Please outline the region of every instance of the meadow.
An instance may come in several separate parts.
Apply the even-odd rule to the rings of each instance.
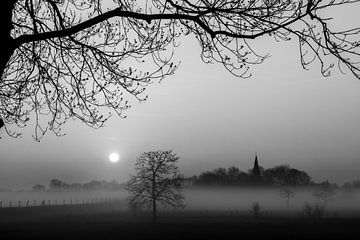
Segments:
[[[254,202],[258,202],[261,207],[265,210],[272,211],[281,211],[285,210],[294,211],[300,211],[303,207],[305,202],[322,204],[322,200],[315,197],[311,188],[293,188],[294,195],[289,202],[289,209],[287,209],[286,202],[286,198],[281,197],[279,188],[252,188],[210,187],[206,188],[194,187],[189,187],[184,190],[186,206],[184,210],[193,211],[199,210],[200,211],[206,210],[211,211],[248,211]],[[57,192],[53,191],[35,192],[30,191],[12,192],[0,192],[0,199],[3,208],[9,206],[12,201],[12,207],[19,207],[19,201],[21,207],[29,206],[50,205],[71,205],[108,202],[116,200],[123,203],[117,207],[121,210],[127,210],[126,200],[127,194],[126,190],[120,190],[118,191],[85,191],[75,192],[67,191]],[[330,211],[349,212],[360,212],[360,191],[351,191],[337,190],[335,195],[327,200],[327,208]]]
[[[325,214],[320,218],[307,216],[302,214],[305,201],[312,203],[318,201],[308,189],[298,189],[287,210],[285,199],[281,198],[278,189],[256,189],[210,188],[205,189],[189,188],[185,190],[186,201],[186,208],[174,211],[166,208],[160,208],[158,222],[151,222],[151,212],[146,210],[135,212],[129,211],[126,199],[127,193],[123,191],[111,192],[21,192],[1,193],[1,199],[17,201],[35,200],[39,201],[51,199],[50,203],[57,200],[58,204],[23,207],[4,207],[0,209],[0,233],[1,239],[22,239],[32,237],[39,239],[211,239],[215,238],[228,239],[233,236],[244,237],[273,237],[280,239],[357,239],[360,232],[358,227],[360,222],[360,192],[349,192],[339,191],[327,205]],[[64,198],[68,203],[72,199],[104,199],[104,201],[92,201],[76,204],[60,204]],[[251,212],[251,206],[254,202],[258,202],[262,209],[262,216],[255,217]]]

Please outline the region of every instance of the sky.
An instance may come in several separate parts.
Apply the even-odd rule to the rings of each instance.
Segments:
[[[57,137],[49,133],[38,143],[32,137],[34,128],[21,129],[23,137],[19,139],[9,138],[2,130],[0,144],[0,187],[8,187],[16,189],[27,189],[36,184],[48,185],[51,178],[58,178],[67,182],[84,182],[92,180],[114,180],[123,182],[129,179],[129,174],[134,173],[134,165],[136,158],[144,151],[172,149],[180,158],[178,166],[185,176],[191,176],[213,168],[235,166],[245,171],[252,168],[255,152],[258,156],[260,165],[267,168],[282,164],[288,164],[292,167],[308,172],[316,182],[326,180],[340,184],[345,182],[359,179],[360,165],[360,81],[348,72],[344,76],[336,68],[330,77],[323,77],[318,66],[312,65],[308,71],[301,68],[297,41],[276,43],[269,38],[257,39],[256,46],[264,53],[268,53],[272,56],[262,64],[250,68],[253,76],[247,79],[236,78],[218,64],[203,64],[199,58],[200,50],[195,41],[189,37],[183,39],[180,47],[175,50],[175,58],[181,60],[180,67],[174,75],[167,78],[160,83],[155,83],[146,90],[150,98],[144,103],[134,102],[131,109],[126,112],[127,119],[112,117],[103,128],[96,130],[85,126],[78,120],[68,122],[64,128],[65,137]],[[121,161],[112,164],[107,158],[111,152],[119,152]],[[355,14],[352,19],[347,11],[349,21],[357,19]]]

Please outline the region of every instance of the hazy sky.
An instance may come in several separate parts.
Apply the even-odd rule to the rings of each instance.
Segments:
[[[24,136],[20,139],[12,139],[1,132],[0,149],[0,187],[28,188],[37,183],[47,184],[51,178],[59,178],[68,182],[83,182],[93,180],[109,180],[126,181],[133,170],[135,159],[141,152],[160,149],[173,149],[181,158],[179,165],[182,172],[188,176],[219,167],[237,166],[245,171],[253,166],[254,152],[258,153],[260,165],[266,168],[281,164],[285,164],[307,171],[315,181],[328,180],[340,183],[360,178],[360,81],[350,74],[342,75],[336,69],[331,77],[325,78],[321,76],[319,66],[313,65],[308,72],[300,67],[299,54],[296,41],[277,44],[267,38],[257,40],[258,48],[270,53],[272,57],[260,65],[252,67],[253,78],[245,79],[236,78],[229,73],[219,64],[207,65],[202,63],[199,57],[200,50],[192,38],[183,39],[181,47],[176,50],[176,58],[181,60],[180,67],[174,76],[169,77],[160,84],[155,83],[147,91],[150,100],[142,104],[135,103],[127,113],[127,119],[112,118],[103,129],[95,130],[82,125],[80,121],[71,121],[64,127],[66,136],[58,138],[48,133],[39,144],[32,139],[33,128],[23,129]],[[120,153],[120,161],[115,164],[109,162],[108,155],[114,151]],[[357,20],[356,14],[352,19],[347,11],[338,16],[348,15],[347,20]]]

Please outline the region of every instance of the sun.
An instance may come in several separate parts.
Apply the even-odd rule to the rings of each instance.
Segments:
[[[114,152],[110,154],[109,157],[110,162],[115,163],[119,161],[119,154],[115,152]]]

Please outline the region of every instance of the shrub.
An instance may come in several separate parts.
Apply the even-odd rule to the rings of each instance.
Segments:
[[[250,211],[252,215],[256,218],[257,218],[262,216],[263,212],[262,208],[258,202],[254,202],[251,207],[251,211]]]
[[[303,212],[306,217],[313,218],[320,218],[324,216],[325,212],[325,208],[322,204],[316,203],[310,204],[309,202],[305,202],[304,206],[303,207]]]

